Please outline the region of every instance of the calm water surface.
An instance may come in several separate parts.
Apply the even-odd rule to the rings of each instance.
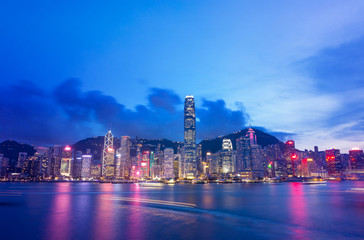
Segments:
[[[332,182],[321,185],[307,185],[300,183],[260,184],[226,184],[180,185],[157,187],[142,187],[136,184],[61,183],[0,183],[0,223],[1,239],[200,239],[364,239],[364,182]]]

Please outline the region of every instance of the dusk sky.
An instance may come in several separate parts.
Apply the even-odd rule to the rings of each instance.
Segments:
[[[0,3],[0,80],[0,140],[12,139],[37,144],[71,144],[83,138],[104,135],[110,124],[115,136],[126,135],[153,138],[164,138],[183,141],[183,105],[185,95],[194,95],[197,109],[197,139],[210,138],[240,130],[249,125],[262,127],[282,140],[294,139],[298,149],[312,149],[315,144],[322,150],[333,147],[339,148],[344,152],[353,147],[364,147],[364,1],[202,1],[133,1],[9,1]]]

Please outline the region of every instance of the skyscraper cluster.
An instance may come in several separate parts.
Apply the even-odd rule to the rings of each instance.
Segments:
[[[329,149],[321,152],[316,145],[313,150],[298,151],[295,147],[295,143],[292,139],[282,143],[267,145],[261,145],[255,130],[251,126],[247,129],[245,134],[233,139],[226,138],[222,139],[218,150],[213,152],[206,151],[201,144],[196,144],[196,121],[195,102],[193,96],[189,95],[185,97],[184,110],[184,141],[169,145],[161,141],[153,143],[145,139],[138,138],[134,139],[128,136],[114,137],[110,129],[98,144],[88,145],[89,148],[82,147],[66,146],[37,147],[34,155],[26,152],[19,152],[15,164],[13,159],[9,159],[0,152],[0,177],[8,179],[57,180],[133,180],[161,178],[170,179],[219,178],[259,178],[272,178],[287,179],[317,177],[326,178],[330,177],[339,178],[343,177],[354,178],[364,176],[364,151],[354,147],[348,154],[342,154],[339,149]]]

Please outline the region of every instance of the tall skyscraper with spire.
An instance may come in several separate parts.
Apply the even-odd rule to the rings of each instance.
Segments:
[[[196,123],[195,106],[195,102],[193,96],[187,95],[185,99],[184,112],[184,148],[185,152],[184,156],[185,164],[185,173],[187,178],[192,178],[196,176],[197,163],[196,162]]]
[[[115,175],[115,165],[114,158],[115,152],[113,146],[113,136],[111,132],[111,130],[110,129],[106,135],[105,134],[104,141],[103,155],[102,164],[102,177],[107,178],[113,178]]]

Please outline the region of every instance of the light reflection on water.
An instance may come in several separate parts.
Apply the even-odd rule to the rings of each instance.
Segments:
[[[23,232],[17,232],[15,240],[29,236],[40,236],[44,239],[168,239],[172,238],[187,239],[217,239],[234,238],[239,239],[243,236],[247,239],[268,239],[357,238],[364,238],[364,230],[361,225],[364,220],[364,194],[351,192],[347,190],[364,188],[364,182],[341,182],[318,186],[306,185],[299,183],[267,184],[237,184],[177,185],[158,188],[144,188],[136,184],[52,183],[43,185],[13,183],[0,186],[0,192],[21,192],[23,203],[12,207],[0,206],[1,217],[0,222],[1,230],[6,229],[10,232],[20,228]],[[24,216],[15,220],[14,216]]]

